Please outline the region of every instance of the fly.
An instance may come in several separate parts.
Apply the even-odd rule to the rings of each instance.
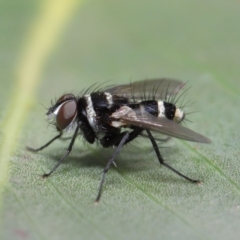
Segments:
[[[177,80],[169,79],[152,79],[147,81],[139,81],[132,83],[96,90],[88,94],[87,91],[81,96],[77,96],[73,94],[64,94],[49,108],[46,114],[49,120],[51,118],[59,134],[41,147],[36,149],[28,147],[27,149],[33,152],[37,152],[47,147],[56,140],[62,137],[64,132],[68,132],[73,133],[68,147],[65,153],[52,169],[47,173],[42,175],[44,178],[50,176],[70,153],[78,135],[81,134],[86,141],[91,144],[98,141],[102,147],[106,148],[111,147],[115,147],[112,155],[105,167],[103,171],[97,196],[95,202],[99,202],[101,196],[106,174],[124,145],[132,141],[139,136],[147,137],[151,142],[158,159],[161,164],[187,180],[194,183],[199,183],[200,181],[189,178],[173,168],[165,162],[160,152],[156,142],[157,139],[152,135],[152,132],[163,134],[169,137],[173,137],[189,141],[204,143],[211,143],[209,139],[181,125],[185,117],[185,112],[181,109],[174,105],[180,96],[176,96],[185,84]]]

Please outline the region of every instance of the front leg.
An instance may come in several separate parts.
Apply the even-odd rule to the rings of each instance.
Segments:
[[[43,178],[45,178],[51,175],[59,166],[63,161],[69,154],[71,151],[74,144],[76,138],[78,134],[79,128],[79,124],[78,122],[76,129],[69,145],[65,153],[62,157],[55,165],[51,170],[49,173],[45,174],[42,175]]]
[[[28,151],[35,152],[41,151],[43,149],[47,147],[57,139],[61,138],[62,134],[63,134],[62,131],[58,134],[58,135],[53,138],[48,142],[42,146],[38,148],[32,148],[27,146],[26,148]]]

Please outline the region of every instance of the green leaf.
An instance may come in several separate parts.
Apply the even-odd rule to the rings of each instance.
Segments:
[[[78,5],[72,2],[75,12],[66,7],[64,17],[49,19],[42,30],[44,34],[54,20],[58,29],[43,36],[50,45],[30,59],[26,52],[33,45],[33,53],[44,41],[31,41],[32,33],[39,33],[41,20],[46,21],[42,14],[49,11],[51,16],[58,16],[61,11],[54,5],[57,1],[33,1],[23,0],[19,2],[10,0],[0,4],[0,33],[3,37],[0,42],[1,79],[0,124],[0,167],[1,233],[3,239],[183,239],[240,239],[240,195],[239,132],[240,72],[239,64],[240,58],[239,3],[235,1],[192,1],[188,0],[176,1],[89,1]],[[117,166],[110,169],[105,182],[102,198],[98,205],[94,205],[102,171],[114,149],[103,149],[96,145],[90,145],[78,139],[71,154],[50,178],[44,180],[39,176],[49,170],[63,154],[68,145],[68,141],[57,141],[44,151],[34,154],[25,150],[26,145],[37,147],[45,143],[56,134],[55,129],[48,125],[44,119],[46,110],[43,106],[49,107],[51,100],[66,92],[79,93],[94,83],[119,84],[142,79],[155,77],[170,77],[186,81],[188,89],[184,102],[190,101],[185,111],[197,113],[187,115],[187,126],[211,139],[213,143],[208,145],[186,142],[173,139],[162,146],[160,150],[167,163],[189,177],[201,180],[202,185],[193,185],[160,165],[147,139],[138,140],[124,148],[116,161]],[[23,59],[30,64],[25,69],[26,77],[32,73],[31,78],[21,82],[18,74],[24,68]]]

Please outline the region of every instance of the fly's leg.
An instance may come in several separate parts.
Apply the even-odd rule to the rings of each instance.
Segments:
[[[125,133],[116,149],[115,150],[112,156],[105,167],[102,173],[102,176],[97,197],[96,198],[95,203],[98,203],[100,199],[102,192],[102,188],[104,183],[105,177],[108,171],[112,164],[113,164],[114,160],[128,139],[130,134],[129,132],[125,132]]]
[[[155,140],[154,139],[154,138],[149,130],[146,130],[147,133],[154,149],[160,163],[161,164],[166,167],[173,171],[174,172],[178,175],[193,183],[201,183],[201,181],[192,179],[184,175],[178,171],[171,167],[171,166],[164,162],[164,160],[161,155]]]
[[[55,165],[51,170],[49,173],[45,174],[42,175],[43,178],[45,178],[51,175],[59,166],[69,154],[71,151],[74,144],[76,138],[78,134],[79,128],[79,124],[78,124],[73,136],[69,145],[65,153],[62,157]]]
[[[61,131],[58,135],[53,138],[48,142],[42,146],[38,148],[35,149],[30,147],[26,147],[27,150],[33,152],[37,152],[42,150],[43,149],[47,147],[56,140],[60,138],[61,138],[61,137],[63,133]]]
[[[136,137],[144,130],[140,128],[136,128],[131,132],[125,131],[125,132],[115,135],[110,136],[110,139],[108,135],[101,144],[103,144],[104,142],[105,146],[104,147],[108,146],[113,146],[113,145],[117,146],[112,156],[108,162],[102,173],[102,177],[97,197],[95,201],[95,203],[99,202],[102,193],[102,189],[105,179],[105,177],[108,171],[112,164],[114,164],[114,161],[120,150],[122,149],[123,145],[124,145],[130,142],[136,138]]]

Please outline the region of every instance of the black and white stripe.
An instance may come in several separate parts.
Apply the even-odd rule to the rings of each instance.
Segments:
[[[94,109],[92,99],[90,94],[86,94],[88,95],[84,95],[84,98],[86,102],[86,109],[85,109],[86,111],[87,119],[89,123],[93,130],[97,130],[96,127],[96,113]]]
[[[117,99],[113,99],[113,95],[107,92],[95,92],[93,93],[84,95],[83,98],[84,99],[86,104],[85,106],[86,116],[89,123],[89,124],[94,131],[97,132],[99,131],[99,121],[97,121],[97,117],[100,116],[105,113],[107,114],[110,109],[115,106],[118,106],[118,102]]]
[[[160,118],[165,117],[171,120],[174,120],[176,109],[177,111],[180,118],[181,116],[181,110],[175,108],[175,105],[170,103],[159,100],[160,101],[152,100],[148,100],[139,102],[129,103],[127,99],[123,97],[115,96],[107,92],[95,92],[93,93],[82,96],[85,100],[86,104],[85,108],[86,112],[86,116],[90,126],[95,132],[99,132],[99,121],[97,121],[97,117],[106,114],[111,114],[116,111],[121,107],[126,105],[133,109],[139,109],[142,105],[143,110],[155,116]]]

